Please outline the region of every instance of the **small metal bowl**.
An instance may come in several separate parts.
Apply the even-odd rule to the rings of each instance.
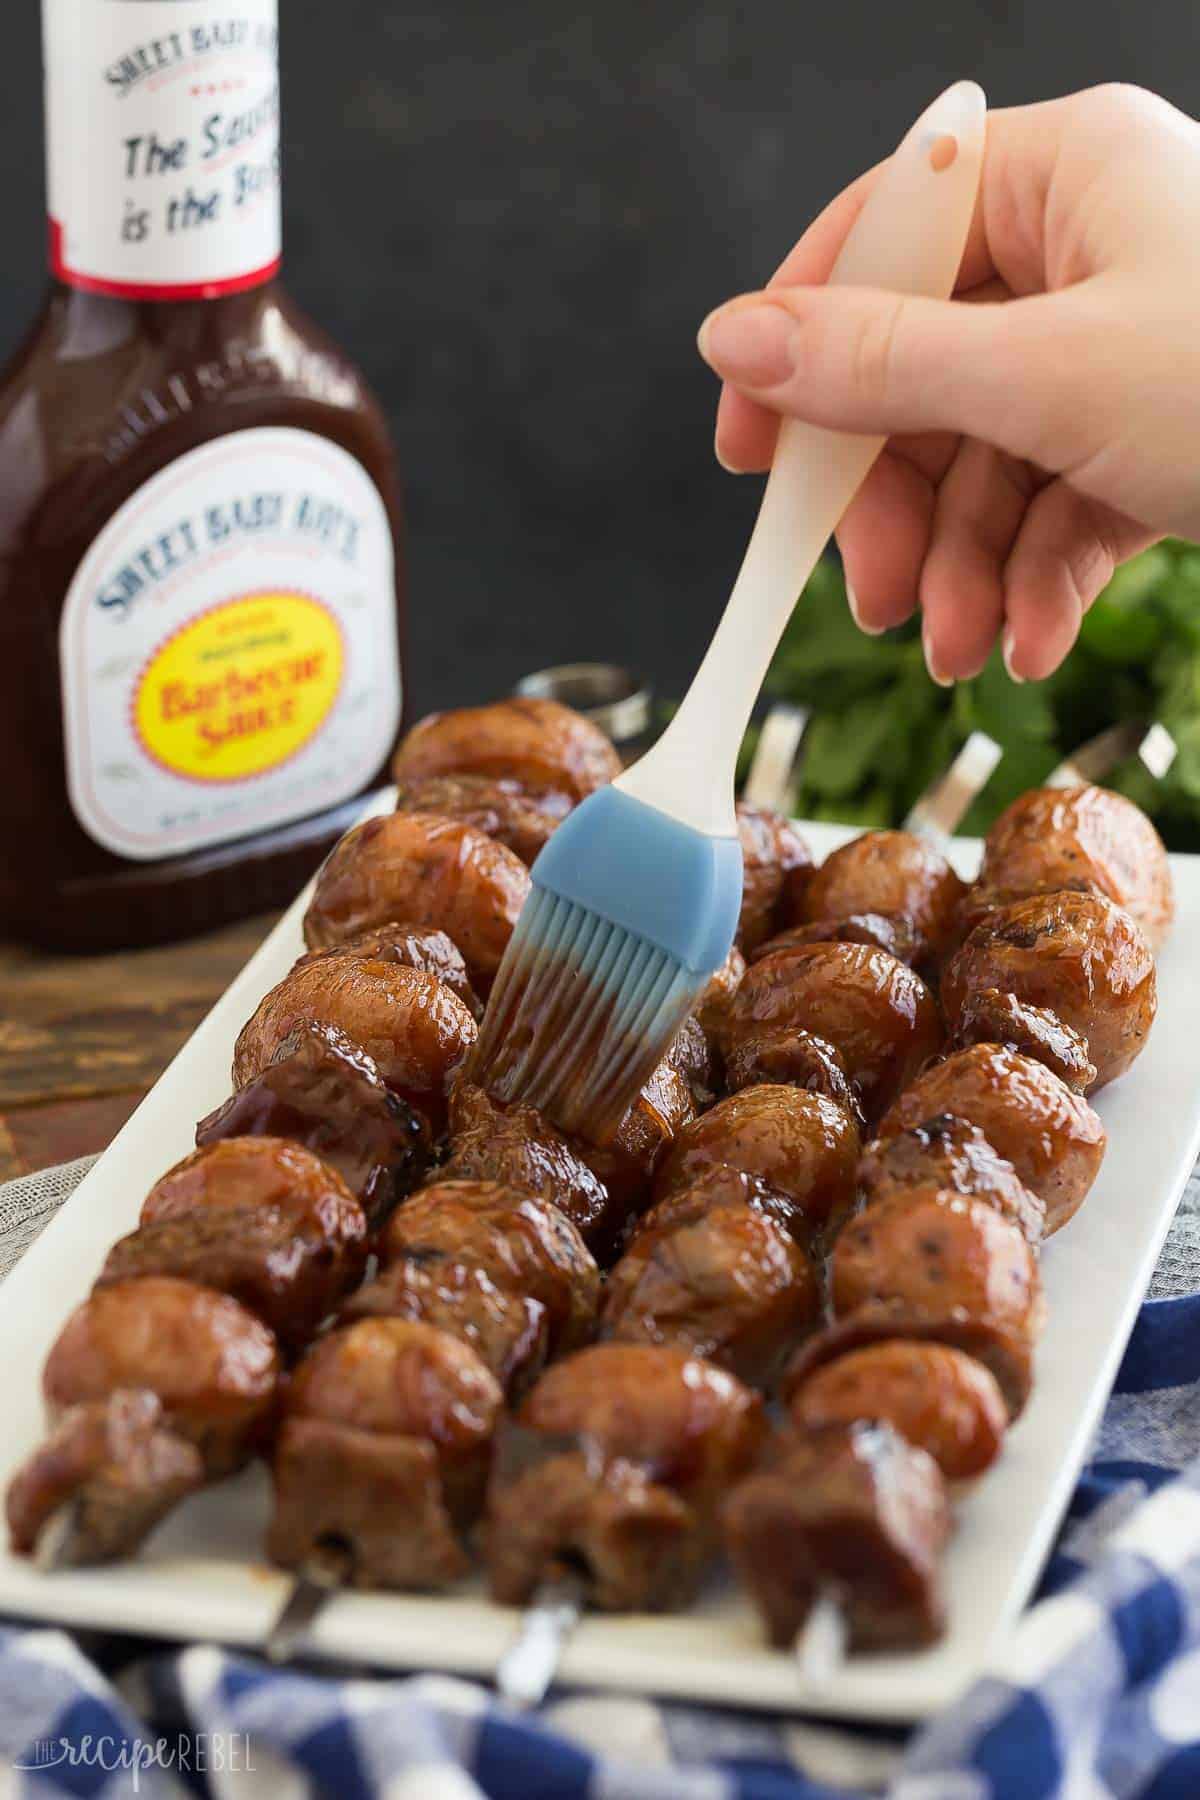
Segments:
[[[596,724],[620,747],[633,743],[649,730],[652,717],[652,691],[639,678],[620,666],[603,663],[573,663],[549,668],[528,674],[517,683],[514,692],[521,697],[555,700],[576,710]]]

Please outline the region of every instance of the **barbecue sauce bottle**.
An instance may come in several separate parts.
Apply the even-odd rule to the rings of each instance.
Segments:
[[[279,121],[276,0],[44,0],[51,286],[41,315],[0,381],[0,931],[62,948],[110,948],[178,937],[289,899],[384,771],[402,718],[400,513],[386,424],[357,372],[280,288]]]

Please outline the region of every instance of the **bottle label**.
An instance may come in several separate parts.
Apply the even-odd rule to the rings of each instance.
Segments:
[[[127,859],[155,860],[284,824],[346,800],[367,785],[397,735],[401,702],[391,529],[379,491],[356,459],[322,437],[291,428],[256,428],[228,434],[179,458],[148,481],[110,518],[78,568],[65,600],[59,629],[68,789],[75,814],[92,839]]]
[[[50,253],[52,271],[59,279],[88,291],[145,300],[212,298],[267,281],[279,266],[280,232],[277,0],[43,0]]]

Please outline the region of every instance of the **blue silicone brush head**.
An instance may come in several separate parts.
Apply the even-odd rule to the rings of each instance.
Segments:
[[[737,836],[707,836],[612,786],[593,793],[559,826],[532,867],[532,887],[498,973],[471,1063],[472,1076],[501,1101],[527,1101],[560,1127],[604,1143],[613,1132],[732,945],[742,899],[742,851]]]

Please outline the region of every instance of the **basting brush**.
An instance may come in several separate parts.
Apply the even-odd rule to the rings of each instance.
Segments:
[[[498,973],[471,1063],[472,1076],[501,1100],[531,1102],[561,1128],[606,1143],[732,944],[740,908],[742,863],[734,812],[734,774],[740,744],[772,655],[800,590],[884,441],[784,421],[754,531],[724,614],[687,696],[658,742],[611,786],[592,794],[558,828],[532,867],[532,888]],[[888,162],[846,239],[829,281],[943,298],[952,293],[974,206],[983,151],[985,100],[977,85],[963,81],[943,93],[917,121]]]

